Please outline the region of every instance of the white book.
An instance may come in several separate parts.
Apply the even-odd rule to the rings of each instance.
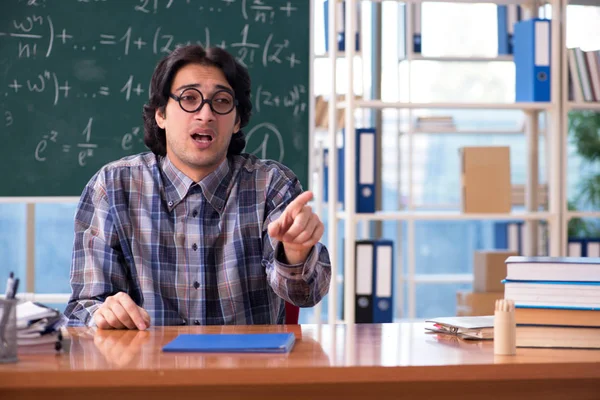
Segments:
[[[507,270],[507,280],[551,281],[571,281],[594,282],[600,282],[600,258],[590,257],[532,257],[512,256],[507,258],[506,262]]]
[[[504,299],[512,299],[517,307],[565,308],[586,309],[600,309],[600,282],[554,282],[548,281],[544,282],[518,281],[505,281]]]

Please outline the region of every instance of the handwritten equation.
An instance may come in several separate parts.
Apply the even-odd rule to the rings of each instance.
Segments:
[[[305,0],[6,0],[7,4],[0,17],[0,136],[13,150],[0,163],[0,169],[18,164],[32,176],[46,177],[61,168],[72,168],[75,177],[87,177],[105,163],[145,149],[142,107],[149,99],[152,73],[159,60],[179,47],[192,44],[225,49],[249,70],[252,81],[252,122],[245,130],[247,145],[244,151],[286,163],[285,154],[294,159],[304,156],[303,144],[297,145],[308,133],[309,91],[309,54],[310,2]],[[75,183],[60,181],[60,177],[50,176],[54,181],[69,187]],[[28,164],[53,166],[28,168]]]
[[[291,68],[302,62],[294,52],[285,52],[289,47],[289,39],[279,40],[271,33],[263,43],[252,39],[249,24],[245,24],[240,33],[240,40],[230,43],[221,39],[212,44],[210,30],[207,26],[204,30],[204,41],[181,40],[161,26],[156,27],[151,38],[129,26],[118,32],[111,31],[101,32],[95,37],[77,36],[67,28],[54,25],[51,15],[32,14],[18,19],[12,19],[8,27],[0,28],[0,39],[16,41],[16,53],[19,58],[35,58],[39,55],[49,59],[55,46],[65,46],[77,52],[88,52],[105,51],[109,46],[118,51],[116,59],[143,51],[150,51],[155,55],[169,54],[176,47],[194,43],[208,47],[212,45],[226,49],[230,47],[237,50],[237,59],[248,67],[258,57],[265,67],[270,63],[280,63],[288,62]],[[297,9],[289,2],[272,1],[273,5],[267,4],[265,0],[220,0],[226,8],[239,3],[244,20],[253,19],[253,23],[272,23],[279,13],[291,19]],[[174,4],[191,6],[192,0],[140,0],[140,4],[133,7],[136,12],[156,14],[162,8],[168,11]],[[197,11],[222,12],[223,8],[200,5]],[[27,5],[31,7],[45,7],[45,0],[28,0]],[[78,3],[92,3],[102,2],[106,0],[77,0]]]
[[[74,145],[61,142],[63,136],[56,130],[52,130],[42,135],[41,139],[37,142],[33,155],[36,161],[42,163],[48,161],[48,157],[56,156],[56,152],[69,153],[76,153],[76,159],[79,166],[84,167],[88,159],[94,156],[94,150],[98,148],[98,144],[91,142],[94,118],[90,116],[85,127],[81,133],[79,143]],[[135,126],[128,132],[122,135],[120,143],[121,149],[126,151],[132,149],[134,145],[143,143],[143,131],[141,126]]]
[[[77,149],[77,164],[82,167],[86,165],[86,160],[94,155],[94,151],[99,145],[90,142],[91,138],[93,121],[93,117],[90,117],[84,129],[81,134],[84,139],[75,145],[75,149]],[[59,141],[62,137],[57,130],[50,130],[50,132],[44,134],[41,139],[37,144],[34,151],[34,159],[38,162],[46,162],[48,159],[48,154],[59,145]],[[69,144],[60,144],[60,150],[65,153],[70,153],[73,146]]]

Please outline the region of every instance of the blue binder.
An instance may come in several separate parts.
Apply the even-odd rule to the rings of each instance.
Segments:
[[[521,6],[514,4],[509,5],[498,5],[497,8],[498,36],[498,55],[512,55],[514,52],[514,24],[521,19]]]
[[[360,240],[355,242],[355,256],[356,260],[355,273],[355,323],[393,323],[393,241],[384,239],[376,240]]]
[[[523,221],[501,221],[494,223],[494,249],[503,249],[515,251],[519,254],[523,254]]]
[[[181,334],[162,348],[163,352],[194,352],[217,353],[286,353],[290,351],[295,343],[295,335],[292,333],[268,333],[264,334]]]
[[[357,161],[356,168],[356,186],[357,190],[356,197],[356,213],[375,213],[375,176],[376,166],[375,153],[376,155],[375,144],[376,140],[374,127],[367,129],[356,129],[356,136]]]
[[[356,165],[355,169],[356,175],[356,213],[375,213],[375,207],[376,157],[375,143],[376,141],[374,128],[361,128],[356,130]],[[338,201],[344,204],[345,178],[345,146],[338,149]],[[328,175],[329,169],[328,162],[326,160],[324,170],[324,197],[325,201],[329,201],[329,182]],[[324,156],[328,161],[329,148],[324,151]],[[345,143],[345,138],[344,129],[342,131]]]
[[[516,102],[547,102],[551,101],[551,92],[550,87],[551,71],[550,67],[551,53],[551,20],[543,19],[534,18],[516,23],[514,27],[514,60],[516,72]]]
[[[345,29],[345,19],[346,3],[342,2],[337,5],[340,14],[342,14],[338,18],[338,22],[340,25],[337,34],[338,51],[345,51],[345,47],[346,37],[344,29]],[[329,29],[329,0],[325,0],[324,3],[325,45],[326,51],[329,51],[328,31]],[[356,25],[355,42],[355,51],[359,51],[360,47],[359,36],[360,28],[359,24],[354,24]],[[357,15],[360,11],[360,9],[357,9]],[[359,18],[356,19],[359,21]]]
[[[567,256],[572,257],[600,257],[600,238],[587,238],[569,237],[568,239]]]
[[[374,268],[373,275],[374,290],[373,311],[373,323],[393,323],[393,317],[393,241],[384,239],[374,241],[374,260],[373,264]]]
[[[344,167],[343,148],[338,148],[338,165],[337,176],[338,198],[338,202],[343,203],[344,201]],[[324,185],[323,192],[324,196],[324,201],[328,203],[329,199],[329,149],[323,149],[323,160],[324,166],[323,171],[324,177],[323,181]]]
[[[421,24],[422,20],[421,13],[422,8],[420,3],[413,3],[412,6],[413,31],[413,54],[422,54],[422,43]]]

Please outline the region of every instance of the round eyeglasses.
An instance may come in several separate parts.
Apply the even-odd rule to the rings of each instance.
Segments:
[[[216,91],[210,99],[204,99],[204,97],[200,91],[194,88],[188,88],[183,90],[179,96],[172,94],[168,95],[180,104],[181,109],[189,113],[194,113],[201,109],[205,103],[208,103],[213,113],[223,115],[230,113],[238,104],[237,100],[235,100],[231,92],[225,89]]]

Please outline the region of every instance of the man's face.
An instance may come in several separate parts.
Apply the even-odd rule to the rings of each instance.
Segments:
[[[176,167],[196,182],[202,179],[216,169],[221,162],[226,158],[227,150],[233,133],[238,132],[240,128],[235,107],[229,114],[221,115],[213,112],[209,104],[204,104],[200,110],[191,113],[184,111],[176,100],[170,98],[165,108],[164,115],[157,109],[155,116],[157,124],[166,131],[167,156]],[[194,64],[188,64],[179,70],[176,74],[171,87],[171,93],[179,97],[186,88],[196,88],[205,99],[211,99],[215,92],[225,89],[230,91],[233,99],[233,90],[227,81],[222,71],[217,67]],[[186,93],[197,94],[197,92],[189,91]],[[186,99],[194,98],[186,96]]]

